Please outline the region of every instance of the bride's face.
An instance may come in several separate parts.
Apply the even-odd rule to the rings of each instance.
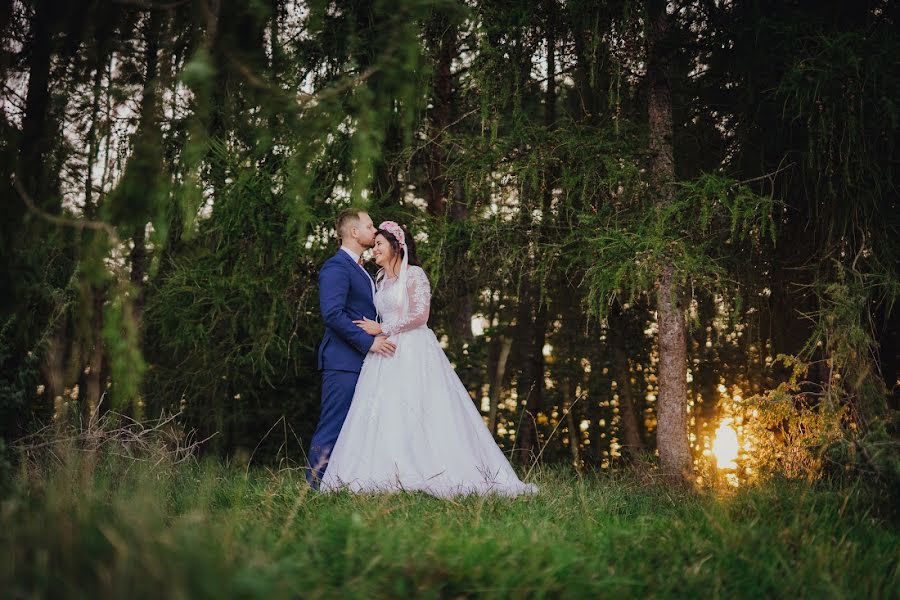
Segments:
[[[373,249],[374,261],[380,267],[385,267],[391,263],[394,254],[391,245],[383,235],[379,234],[375,237],[375,244]]]

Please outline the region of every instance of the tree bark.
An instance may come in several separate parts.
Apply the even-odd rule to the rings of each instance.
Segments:
[[[512,347],[512,340],[507,337],[502,337],[498,340],[499,346],[499,352],[495,370],[490,388],[489,427],[492,434],[496,433],[499,403],[506,374],[508,360]]]
[[[665,264],[656,284],[656,293],[659,335],[659,384],[657,442],[660,458],[660,467],[665,478],[672,483],[689,484],[692,478],[692,465],[687,424],[687,391],[686,380],[687,352],[683,296],[673,264]],[[652,188],[659,206],[673,201],[674,165],[672,103],[669,64],[672,49],[671,45],[672,17],[668,12],[666,0],[648,0],[648,62],[647,77],[649,85],[648,108]]]
[[[524,372],[525,376],[523,389],[526,394],[526,413],[522,421],[521,429],[518,436],[518,445],[521,450],[520,459],[524,461],[537,454],[538,437],[536,427],[536,416],[544,406],[544,364],[543,347],[545,343],[545,333],[547,321],[547,311],[546,304],[542,303],[538,292],[533,291],[526,297],[527,301],[541,304],[535,312],[534,320],[528,322],[530,331],[526,331],[526,339],[525,344],[529,347],[524,356],[528,366]],[[521,311],[530,317],[531,311],[529,306],[528,311]]]
[[[570,377],[567,374],[562,381],[562,388],[563,402],[562,409],[565,414],[568,433],[569,446],[572,457],[572,463],[577,473],[581,474],[582,468],[582,463],[580,453],[580,444],[581,442],[580,429],[576,421],[573,409],[574,400],[573,395],[572,382]]]
[[[529,387],[527,394],[526,411],[518,436],[519,458],[525,460],[535,454],[537,444],[536,415],[543,406],[544,380],[544,359],[543,350],[546,339],[546,329],[548,321],[548,307],[546,299],[542,298],[540,282],[536,273],[524,279],[522,288],[529,293],[522,299],[529,304],[518,312],[521,320],[519,327],[524,327],[526,316],[530,322],[532,305],[534,305],[534,316],[529,337],[530,348],[526,354],[527,368],[525,382]],[[547,87],[545,98],[544,125],[548,131],[552,129],[556,120],[556,106],[557,98],[555,78],[556,70],[556,26],[557,6],[554,0],[548,0],[545,5],[547,13],[546,39],[547,47]],[[536,229],[539,249],[547,246],[547,226],[551,212],[554,171],[549,165],[544,172],[541,193],[542,218]]]
[[[93,197],[93,188],[94,164],[97,153],[97,123],[99,116],[103,77],[105,70],[105,66],[102,61],[98,59],[93,84],[92,117],[88,135],[88,142],[86,164],[84,212],[86,218],[93,219],[97,213]]]
[[[106,289],[95,289],[93,293],[93,301],[91,327],[94,333],[93,337],[94,342],[88,353],[88,358],[86,372],[84,378],[85,383],[83,413],[91,423],[95,423],[104,410],[108,408],[102,406],[101,401],[104,390],[104,384],[105,356],[102,333],[103,325],[103,311],[106,298]]]
[[[60,8],[56,1],[39,2],[32,23],[31,42],[29,46],[28,71],[29,75],[18,167],[18,172],[25,189],[31,196],[38,207],[55,213],[59,207],[48,196],[48,187],[45,175],[45,164],[50,145],[50,75],[53,39],[53,28],[54,18]],[[25,213],[20,200],[16,205],[15,216]]]
[[[447,184],[444,174],[446,155],[443,143],[444,135],[450,123],[452,108],[452,82],[451,65],[455,54],[456,42],[456,26],[450,22],[446,15],[438,11],[431,23],[429,35],[431,48],[434,48],[434,75],[432,83],[432,109],[430,114],[428,130],[428,144],[426,150],[426,168],[428,180],[426,193],[429,213],[434,216],[442,216],[446,211]]]
[[[133,160],[140,160],[145,162],[141,172],[147,179],[145,188],[149,194],[160,197],[166,188],[163,182],[165,175],[162,156],[163,141],[159,123],[160,118],[159,77],[159,62],[160,42],[164,26],[161,11],[151,10],[145,25],[144,34],[146,43],[145,50],[145,73],[139,125],[134,146],[143,146],[144,157],[138,154],[142,149],[137,147]],[[130,307],[132,317],[137,327],[139,344],[143,346],[143,329],[142,324],[145,295],[145,277],[148,271],[150,257],[147,250],[146,233],[147,221],[151,218],[150,214],[145,213],[138,216],[132,236],[132,248],[129,256],[130,266],[129,280],[135,292],[134,299]],[[133,407],[136,415],[140,415],[143,409],[136,403]],[[161,202],[160,198],[155,198],[153,202]]]
[[[533,350],[533,342],[532,329],[534,325],[533,321],[532,306],[533,302],[531,281],[529,275],[524,273],[520,286],[517,309],[515,331],[515,350],[519,372],[516,383],[517,401],[521,407],[524,401],[524,410],[517,422],[514,459],[523,464],[528,464],[534,455],[533,450],[536,440],[535,421],[541,402],[540,396],[543,385],[534,371],[535,361],[532,356]]]
[[[618,393],[619,423],[623,450],[626,458],[633,463],[644,450],[635,403],[630,369],[625,348],[625,334],[621,313],[612,315],[610,322],[609,341],[612,352],[612,365]]]
[[[668,480],[689,483],[692,470],[692,460],[689,443],[687,422],[686,345],[686,331],[683,304],[679,287],[675,280],[674,267],[666,266],[658,283],[657,302],[659,337],[659,396],[657,404],[657,444],[659,451],[661,469]]]
[[[103,392],[104,347],[103,340],[103,313],[107,292],[105,286],[99,287],[92,284],[91,329],[90,347],[86,351],[86,362],[82,377],[84,390],[81,412],[91,425],[96,423],[101,413],[101,400]],[[87,219],[95,219],[102,203],[102,180],[101,182],[101,197],[94,201],[94,165],[98,152],[97,132],[104,89],[103,84],[109,60],[110,26],[99,29],[94,39],[96,44],[95,71],[93,82],[91,116],[91,124],[89,129],[86,162],[84,214]],[[112,82],[110,77],[106,90],[107,97]],[[111,21],[107,20],[103,23],[108,25]]]
[[[694,433],[699,441],[706,430],[718,421],[719,396],[718,389],[719,377],[718,368],[720,364],[716,355],[715,348],[719,347],[717,343],[713,338],[715,331],[707,332],[706,327],[700,327],[695,336],[700,361],[693,375],[693,387],[692,394],[699,394],[699,406],[695,406],[693,413],[696,417]],[[716,311],[714,300],[710,294],[703,293],[698,296],[698,314],[701,325],[712,326],[715,319]],[[713,345],[707,349],[706,345],[707,341],[711,341]],[[765,355],[764,346],[761,346],[761,355]]]
[[[445,140],[454,112],[452,61],[457,57],[458,28],[452,17],[444,11],[438,10],[428,25],[427,35],[429,46],[433,49],[432,58],[434,73],[432,81],[431,108],[428,121],[427,142],[425,153],[427,210],[430,215],[439,218],[446,216],[450,222],[460,222],[466,219],[467,211],[463,187],[459,184],[452,186],[445,172],[447,157]],[[464,345],[472,341],[471,323],[473,308],[473,301],[469,283],[465,278],[459,277],[457,281],[458,298],[454,298],[451,320],[451,348],[454,355],[461,358]],[[448,247],[450,263],[456,266],[464,262],[468,244],[464,239]],[[449,198],[451,187],[453,196]],[[460,375],[465,378],[465,372]]]

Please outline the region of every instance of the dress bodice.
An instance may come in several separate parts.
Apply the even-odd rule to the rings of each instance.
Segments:
[[[399,277],[390,278],[386,276],[379,281],[375,298],[375,305],[382,322],[382,330],[385,335],[392,335],[426,325],[429,316],[431,293],[430,284],[424,271],[421,267],[410,265],[407,272],[407,310],[405,316],[402,305],[401,296],[395,288],[399,281]]]

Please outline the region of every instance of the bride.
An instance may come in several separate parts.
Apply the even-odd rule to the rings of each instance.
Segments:
[[[537,493],[536,486],[521,482],[497,445],[427,323],[430,306],[430,285],[426,275],[415,259],[412,243],[405,230],[393,221],[384,221],[379,227],[375,240],[374,255],[379,270],[375,304],[382,323],[364,318],[354,322],[369,334],[386,336],[396,343],[396,352],[391,358],[371,353],[366,356],[347,416],[331,454],[320,488],[323,492],[347,489],[353,492],[421,491],[440,497],[450,497],[460,494],[497,494],[511,496]]]

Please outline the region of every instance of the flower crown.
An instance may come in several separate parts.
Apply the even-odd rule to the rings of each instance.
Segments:
[[[400,225],[393,221],[385,221],[380,224],[378,228],[386,231],[392,234],[397,240],[401,247],[405,247],[405,235]]]

